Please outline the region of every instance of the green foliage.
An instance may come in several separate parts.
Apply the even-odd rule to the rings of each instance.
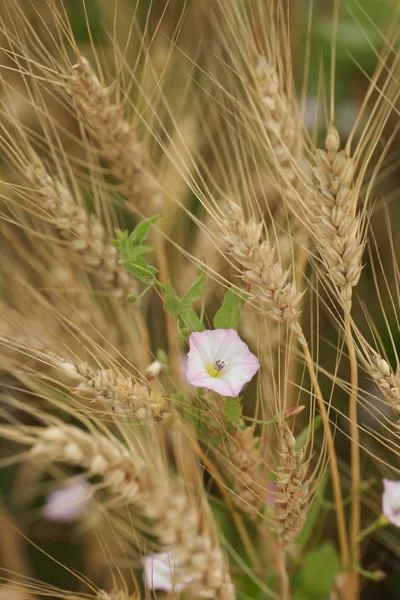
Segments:
[[[246,295],[231,287],[227,292],[224,297],[221,307],[217,312],[213,320],[214,328],[229,329],[229,328],[237,330],[239,326],[240,318],[240,311],[246,299]]]
[[[311,431],[309,431],[309,426],[306,426],[297,437],[296,440],[295,450],[297,451],[301,449],[306,443],[308,438],[311,434]],[[311,425],[312,431],[316,432],[320,427],[322,422],[321,415],[316,416]]]
[[[309,552],[305,555],[303,563],[300,570],[294,579],[293,584],[293,591],[296,597],[302,600],[328,600],[330,595],[335,576],[340,572],[340,560],[335,546],[330,541],[316,549]]]
[[[164,305],[166,312],[172,315],[176,321],[179,334],[182,339],[186,339],[193,332],[199,332],[205,329],[200,319],[192,306],[193,302],[204,296],[206,281],[206,270],[201,266],[198,271],[198,276],[191,285],[185,295],[181,298],[177,295],[171,283],[168,280],[165,290],[166,299]]]
[[[241,406],[239,397],[227,397],[226,400],[224,414],[226,424],[238,428],[241,416]]]
[[[149,265],[143,256],[152,251],[152,247],[143,245],[149,233],[151,227],[160,219],[159,215],[145,220],[139,223],[131,234],[126,231],[116,230],[117,239],[110,242],[119,250],[121,257],[121,263],[125,270],[141,281],[149,286],[159,285],[156,275],[158,271],[156,267]]]

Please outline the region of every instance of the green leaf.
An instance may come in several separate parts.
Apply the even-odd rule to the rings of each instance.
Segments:
[[[130,234],[129,239],[137,244],[141,244],[147,237],[149,233],[150,228],[156,223],[157,223],[161,216],[157,215],[152,217],[151,217],[140,222],[136,227],[132,233]]]
[[[164,305],[166,311],[174,317],[177,322],[179,330],[184,327],[188,329],[188,335],[183,337],[188,337],[192,331],[203,331],[204,327],[195,311],[191,306],[191,302],[188,298],[187,295],[182,299],[177,296],[169,280],[165,288],[166,298]],[[194,297],[196,292],[192,291],[190,297]],[[198,290],[201,287],[199,283],[199,288],[195,288]]]
[[[190,333],[193,332],[199,332],[204,331],[204,327],[195,311],[192,307],[186,307],[181,305],[179,309],[179,316],[185,326],[189,329]]]
[[[301,598],[311,598],[314,600],[328,600],[330,595],[334,579],[340,570],[340,560],[336,549],[333,543],[327,542],[317,549],[309,552],[305,556],[304,561],[299,572],[295,578],[294,585],[294,593]]]
[[[231,426],[237,427],[239,426],[241,417],[242,416],[241,411],[240,397],[227,397],[226,400],[224,414],[226,424],[233,425]]]
[[[176,294],[169,280],[166,285],[165,290],[166,299],[164,305],[165,310],[175,318],[177,318],[180,304],[180,298]]]
[[[127,271],[133,275],[141,281],[147,284],[151,284],[157,282],[155,276],[158,271],[156,268],[148,264],[142,257],[137,257],[134,263],[127,260],[123,260],[121,261],[126,271]]]
[[[181,300],[181,304],[187,306],[191,306],[195,301],[201,297],[205,290],[206,280],[206,271],[201,269],[199,276],[193,282],[190,287]]]
[[[240,311],[245,301],[245,296],[241,295],[238,291],[231,287],[225,295],[221,307],[217,312],[213,320],[214,328],[229,329],[238,329],[240,320]]]
[[[127,231],[116,230],[116,239],[111,241],[112,245],[119,250],[121,257],[121,263],[125,270],[144,283],[150,285],[154,285],[158,284],[156,277],[158,271],[156,267],[149,265],[142,255],[152,252],[152,247],[141,244],[147,237],[151,226],[159,220],[159,215],[145,220],[139,223],[129,236]]]
[[[308,437],[311,432],[309,432],[309,426],[306,426],[297,437],[296,440],[295,450],[297,451],[301,449],[306,444]],[[313,431],[317,431],[320,427],[322,422],[322,419],[320,415],[317,415],[314,420],[311,426]]]

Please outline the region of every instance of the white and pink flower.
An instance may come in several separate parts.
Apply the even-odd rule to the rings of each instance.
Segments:
[[[384,515],[389,522],[396,526],[400,528],[400,481],[391,481],[387,479],[383,479],[384,491],[382,498],[382,510]]]
[[[178,581],[177,572],[181,561],[172,559],[169,553],[165,552],[150,556],[146,556],[144,560],[144,581],[147,589],[179,592],[186,588],[190,580],[188,579]]]
[[[46,502],[43,508],[43,516],[50,521],[67,522],[72,522],[78,519],[84,513],[91,498],[91,494],[90,485],[85,481],[77,481],[50,493],[47,497]]]
[[[237,332],[233,329],[217,329],[191,333],[189,339],[190,349],[188,357],[186,376],[188,381],[194,386],[207,388],[225,396],[237,397],[245,383],[249,382],[258,370],[260,365],[256,356],[251,353],[248,347],[240,338]]]

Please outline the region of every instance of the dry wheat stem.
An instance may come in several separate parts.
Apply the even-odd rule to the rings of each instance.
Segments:
[[[360,216],[356,213],[358,194],[354,183],[355,167],[353,159],[349,157],[347,149],[339,151],[340,145],[339,134],[334,126],[330,125],[325,142],[326,150],[317,150],[315,158],[315,165],[314,172],[318,181],[313,202],[317,217],[312,225],[315,239],[318,249],[328,269],[328,275],[339,288],[347,309],[351,307],[352,288],[358,283],[362,268],[361,260],[364,248],[364,244],[362,240],[362,226]]]
[[[97,432],[88,433],[74,426],[59,425],[46,428],[28,428],[25,435],[20,432],[20,442],[31,444],[30,457],[43,462],[60,462],[85,468],[90,476],[98,476],[102,478],[104,485],[116,500],[130,504],[135,507],[146,517],[152,521],[154,535],[158,537],[162,549],[170,553],[172,559],[180,561],[176,573],[178,580],[186,581],[190,579],[187,589],[188,597],[195,599],[205,598],[227,600],[233,600],[235,596],[224,554],[210,535],[205,517],[194,498],[180,484],[166,485],[165,478],[160,478],[138,455],[129,450],[114,437],[106,437]],[[3,427],[2,433],[13,439],[17,433]]]
[[[76,388],[77,392],[88,394],[104,406],[110,407],[115,414],[119,415],[132,416],[141,420],[151,419],[156,420],[167,419],[170,415],[168,408],[166,398],[156,390],[136,382],[130,377],[110,369],[93,369],[85,361],[78,362],[62,359],[55,359],[55,363],[71,378],[80,382]]]
[[[350,563],[350,558],[343,499],[340,476],[333,436],[329,420],[329,416],[327,412],[322,394],[316,374],[308,344],[303,336],[300,340],[303,350],[307,367],[315,393],[323,424],[326,436],[331,472],[333,492],[334,494],[340,553],[343,569],[346,569]]]
[[[80,55],[78,62],[74,67],[71,74],[66,76],[66,88],[73,102],[77,108],[87,130],[97,143],[103,157],[109,163],[112,175],[120,182],[119,189],[124,196],[128,198],[128,208],[135,212],[146,215],[154,215],[160,211],[162,204],[162,189],[151,175],[146,154],[142,144],[138,140],[136,130],[125,117],[122,106],[112,102],[113,87],[106,87],[99,79],[88,61]]]
[[[351,490],[352,494],[350,538],[352,550],[352,564],[356,566],[349,572],[352,597],[358,598],[360,591],[360,577],[357,565],[359,565],[361,556],[361,549],[358,541],[360,533],[361,523],[361,497],[360,493],[361,479],[360,450],[360,437],[358,425],[358,416],[357,412],[358,396],[358,368],[356,352],[354,341],[352,333],[350,312],[346,309],[345,314],[345,327],[346,343],[348,348],[351,374],[351,391],[349,401],[349,412],[351,443]]]
[[[119,264],[119,255],[117,250],[109,243],[104,226],[93,214],[89,215],[84,208],[77,205],[68,187],[56,178],[50,176],[40,158],[35,154],[32,158],[32,163],[26,170],[25,175],[38,194],[36,197],[42,208],[51,214],[60,236],[66,243],[67,248],[76,255],[77,259],[115,296],[119,298],[124,298],[130,293],[137,294],[137,285],[134,279]]]
[[[295,451],[296,441],[288,426],[285,423],[279,433],[280,441],[280,463],[277,472],[274,507],[274,527],[279,536],[280,543],[284,549],[297,538],[304,524],[308,508],[310,480],[308,473],[309,467],[306,448]]]

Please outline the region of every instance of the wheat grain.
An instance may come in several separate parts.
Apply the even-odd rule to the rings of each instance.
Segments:
[[[258,223],[253,219],[246,223],[243,212],[238,205],[231,202],[227,207],[222,223],[225,239],[229,247],[230,252],[239,263],[248,270],[242,274],[243,280],[258,287],[258,296],[269,313],[276,320],[285,322],[291,326],[295,326],[299,315],[296,305],[300,302],[302,294],[298,292],[294,281],[288,281],[289,275],[289,270],[283,271],[280,261],[275,260],[275,250],[267,240],[260,243],[262,232],[262,223]]]
[[[32,445],[30,452],[31,457],[42,462],[60,462],[87,469],[89,475],[102,477],[105,486],[113,496],[121,501],[140,504],[146,500],[150,489],[150,482],[148,470],[144,462],[132,453],[115,438],[109,439],[97,433],[88,433],[75,426],[61,425],[44,428],[34,428],[31,432],[33,436]]]
[[[400,419],[400,373],[398,372],[394,373],[391,368],[388,362],[375,352],[370,354],[370,360],[368,364],[370,373],[372,377],[377,384],[388,404]]]
[[[104,226],[94,215],[88,215],[84,209],[76,204],[68,187],[58,180],[50,176],[40,158],[34,153],[32,163],[26,170],[25,175],[38,193],[37,198],[40,202],[42,208],[51,214],[61,238],[66,242],[67,246],[90,271],[96,276],[98,280],[118,298],[125,297],[130,293],[136,293],[137,289],[136,283],[133,279],[119,264],[119,258],[118,251],[107,240],[107,236]]]
[[[261,482],[266,481],[266,470],[264,461],[258,447],[260,442],[259,437],[254,435],[254,427],[244,427],[244,420],[240,419],[238,425],[231,428],[221,436],[221,429],[217,427],[209,427],[209,437],[214,440],[220,440],[218,444],[214,441],[213,448],[218,450],[216,457],[225,472],[233,493],[232,498],[235,505],[242,511],[252,518],[256,518],[260,515],[260,511],[266,500],[266,491]],[[214,393],[206,393],[205,399],[209,405],[213,420],[224,423],[224,405]]]
[[[314,206],[318,216],[313,224],[316,242],[320,253],[323,258],[328,269],[328,273],[332,280],[339,288],[346,306],[351,307],[352,288],[358,283],[362,269],[361,260],[364,247],[362,240],[361,221],[360,216],[356,214],[358,196],[354,185],[355,165],[347,150],[340,150],[340,137],[335,127],[330,125],[325,142],[326,151],[320,150],[316,151],[314,172],[318,181],[318,185],[314,197]]]
[[[136,382],[130,377],[110,369],[101,368],[96,370],[91,368],[86,362],[75,362],[63,359],[56,359],[56,362],[70,378],[81,381],[76,388],[77,392],[87,393],[94,396],[95,400],[107,407],[111,407],[116,414],[134,417],[141,420],[151,419],[158,420],[167,419],[170,415],[165,397],[154,389]]]
[[[161,494],[145,507],[145,514],[155,522],[154,530],[164,549],[170,552],[171,558],[180,561],[177,576],[178,581],[190,581],[186,590],[188,598],[214,598],[220,600],[230,600],[236,597],[224,556],[221,550],[209,535],[204,518],[190,495],[182,488],[178,486]]]
[[[298,182],[298,178],[294,163],[298,153],[299,141],[299,132],[298,121],[292,107],[293,103],[289,101],[281,86],[277,71],[267,60],[264,56],[259,56],[255,66],[255,79],[256,91],[261,99],[262,113],[261,112],[262,123],[268,136],[271,147],[273,158],[282,170],[288,181],[295,186]]]
[[[113,87],[106,87],[99,79],[88,61],[83,56],[79,56],[78,62],[73,68],[72,74],[66,76],[66,88],[79,112],[85,126],[91,135],[95,139],[104,158],[109,163],[112,174],[120,183],[120,192],[129,199],[128,206],[140,214],[158,214],[162,204],[162,195],[161,188],[149,172],[148,161],[142,144],[138,141],[137,134],[133,126],[126,120],[122,107],[112,102]]]
[[[308,461],[306,447],[296,451],[295,446],[296,440],[288,427],[285,424],[280,432],[280,464],[277,471],[277,477],[275,490],[274,513],[274,528],[278,533],[281,545],[285,547],[295,540],[302,529],[306,516],[309,499]]]

